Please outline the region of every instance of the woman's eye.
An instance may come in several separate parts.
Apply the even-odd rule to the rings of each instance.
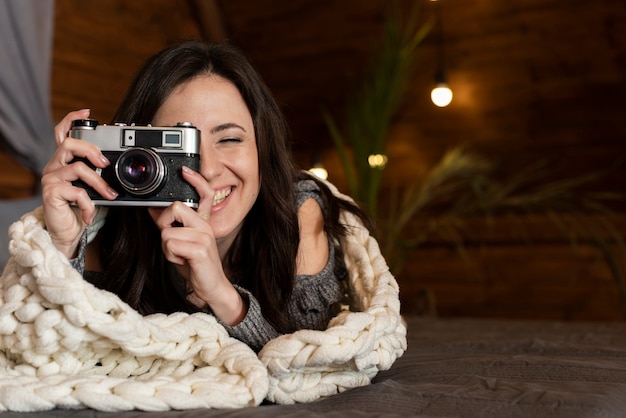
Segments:
[[[220,143],[235,143],[242,142],[241,138],[235,137],[227,137],[219,140]]]

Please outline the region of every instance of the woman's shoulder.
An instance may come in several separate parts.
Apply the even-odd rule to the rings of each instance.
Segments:
[[[318,184],[312,179],[305,179],[307,178],[298,180],[295,184],[296,194],[305,193],[315,193],[320,194],[320,188]]]
[[[321,197],[321,191],[320,187],[314,180],[310,179],[303,179],[298,181],[295,185],[297,205],[298,209],[302,206],[304,202],[311,198],[317,201],[320,207],[324,208],[323,201]]]

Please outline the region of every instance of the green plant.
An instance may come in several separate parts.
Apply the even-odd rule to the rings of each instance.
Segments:
[[[418,7],[414,5],[406,19],[401,18],[400,3],[395,3],[385,21],[383,42],[373,69],[367,76],[360,90],[349,103],[347,113],[345,134],[340,130],[331,116],[325,111],[324,117],[344,169],[350,193],[356,199],[363,204],[372,216],[376,218],[379,191],[385,166],[372,167],[368,161],[370,155],[385,154],[385,144],[389,126],[404,94],[409,77],[414,67],[417,48],[432,26],[430,23],[420,24]]]
[[[603,256],[619,289],[622,299],[626,303],[626,244],[624,238],[616,229],[612,220],[615,215],[611,208],[614,203],[624,203],[624,195],[614,192],[584,191],[584,186],[598,183],[611,169],[584,174],[574,178],[556,179],[547,162],[539,162],[509,177],[499,177],[493,164],[484,158],[461,147],[456,147],[446,153],[439,163],[423,178],[405,189],[401,198],[389,199],[390,205],[386,218],[380,220],[385,226],[380,237],[381,245],[392,269],[396,273],[400,271],[408,253],[434,237],[450,242],[463,254],[464,244],[464,229],[466,220],[481,217],[488,221],[496,214],[518,219],[521,226],[525,215],[544,214],[574,247],[583,242],[598,249]],[[524,230],[519,230],[519,236],[524,240]]]

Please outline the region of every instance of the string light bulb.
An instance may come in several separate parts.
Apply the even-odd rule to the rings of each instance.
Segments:
[[[384,169],[388,161],[388,159],[386,155],[382,154],[373,154],[368,157],[368,164],[369,164],[371,168]]]
[[[453,99],[453,95],[452,91],[448,85],[446,79],[445,72],[444,55],[445,57],[444,48],[443,23],[441,7],[438,1],[436,5],[437,27],[437,35],[438,69],[435,75],[435,86],[431,91],[431,99],[434,104],[439,107],[445,107],[449,105]]]
[[[321,179],[325,180],[328,178],[328,174],[327,170],[323,167],[319,166],[321,167],[312,167],[312,168],[308,170],[317,177]]]
[[[439,107],[444,107],[448,106],[451,102],[453,98],[453,93],[447,84],[444,72],[441,70],[437,73],[435,81],[437,83],[431,92],[431,99],[434,104]]]
[[[318,155],[315,160],[313,167],[311,167],[308,171],[317,177],[324,180],[327,180],[328,176],[328,172],[323,165],[321,161],[321,156]]]

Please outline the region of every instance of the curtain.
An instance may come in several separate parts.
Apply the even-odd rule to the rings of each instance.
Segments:
[[[50,105],[50,90],[54,16],[55,9],[54,0],[0,0],[0,141],[2,148],[24,166],[39,175],[54,151],[55,146]],[[0,267],[4,265],[8,256],[8,226],[23,214],[40,204],[40,197],[36,196],[32,198],[7,201],[0,200]]]

